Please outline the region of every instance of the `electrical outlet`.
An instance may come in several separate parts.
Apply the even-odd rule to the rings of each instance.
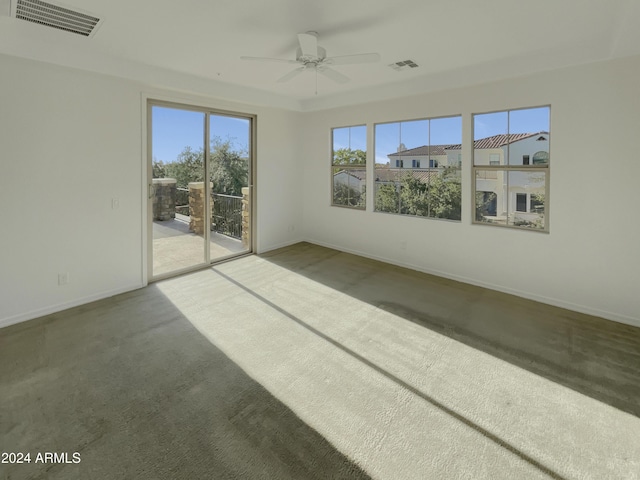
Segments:
[[[400,250],[402,251],[406,251],[407,246],[407,242],[405,241],[401,241],[399,244]]]
[[[67,272],[62,272],[58,274],[58,284],[59,286],[66,285],[69,283],[69,273]]]
[[[118,209],[120,205],[119,198],[113,198],[112,201],[112,209]]]
[[[288,231],[290,232],[294,232],[295,230],[295,225],[292,224],[288,226]]]

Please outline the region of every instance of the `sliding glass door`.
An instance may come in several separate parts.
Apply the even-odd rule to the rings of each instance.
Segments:
[[[210,241],[210,255],[212,261],[224,258],[231,253],[245,252],[251,243],[250,212],[250,190],[249,186],[250,168],[251,119],[217,114],[209,114],[210,163],[209,175],[211,190],[212,219]]]
[[[252,247],[251,180],[253,118],[172,104],[150,102],[148,112],[149,130],[149,195],[150,279],[162,278],[194,269],[213,262],[250,252]]]

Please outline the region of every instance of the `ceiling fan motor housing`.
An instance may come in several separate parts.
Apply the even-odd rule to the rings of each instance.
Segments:
[[[326,57],[326,51],[323,47],[317,46],[317,56],[307,55],[303,55],[302,50],[300,47],[297,48],[296,53],[296,61],[306,64],[317,64],[322,62]]]

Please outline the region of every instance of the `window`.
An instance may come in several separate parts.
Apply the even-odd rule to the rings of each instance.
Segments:
[[[473,116],[474,137],[473,166],[475,208],[474,223],[481,223],[536,230],[548,232],[549,156],[550,124],[550,106],[477,114]],[[489,204],[487,193],[491,193],[491,204]]]
[[[531,194],[530,197],[530,210],[528,211],[535,213],[544,213],[544,196],[540,196],[539,194]]]
[[[497,208],[497,197],[494,192],[480,191],[476,191],[476,203],[480,206],[477,210],[477,214],[476,219],[479,220],[483,216],[495,216]]]
[[[533,156],[533,164],[547,164],[549,159],[549,155],[548,152],[544,151],[537,151]]]
[[[332,205],[360,209],[365,209],[366,199],[366,125],[332,129],[332,161],[331,165],[332,187]]]
[[[392,213],[404,215],[455,220],[459,221],[461,217],[461,178],[462,122],[460,116],[454,116],[379,124],[375,125],[375,184],[374,211],[379,212]],[[411,160],[411,169],[401,169],[404,159]]]

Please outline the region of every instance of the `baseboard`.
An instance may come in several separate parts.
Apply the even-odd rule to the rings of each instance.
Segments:
[[[374,255],[354,249],[346,248],[334,244],[308,239],[302,241],[328,248],[378,261],[420,272],[468,284],[473,285],[516,296],[561,308],[614,321],[636,327],[640,327],[640,319],[635,318],[613,312],[611,312],[576,304],[555,298],[532,294],[507,287],[482,281],[437,270],[422,268],[415,265],[380,256]]]
[[[144,284],[136,284],[129,286],[102,292],[71,301],[46,307],[21,314],[5,318],[0,320],[0,328],[6,327],[58,312],[95,301],[100,300],[141,288],[145,286]]]
[[[294,240],[290,240],[282,243],[266,246],[268,247],[263,247],[258,249],[257,253],[259,254],[263,254],[277,249],[287,247],[304,241],[306,240],[300,239],[296,239]],[[314,242],[310,242],[308,243],[312,243]]]

